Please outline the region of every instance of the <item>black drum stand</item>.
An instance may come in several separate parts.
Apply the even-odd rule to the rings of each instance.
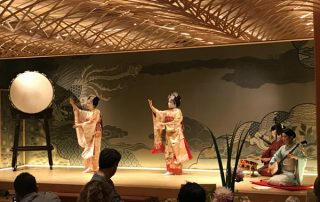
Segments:
[[[48,152],[48,158],[50,169],[52,169],[53,162],[52,158],[52,154],[53,146],[51,145],[48,120],[52,117],[52,108],[48,108],[43,111],[38,113],[32,114],[25,113],[12,108],[11,110],[13,118],[14,120],[15,118],[15,127],[14,142],[13,146],[11,150],[13,152],[12,159],[12,165],[13,171],[16,171],[17,167],[17,161],[18,151],[40,151],[44,150]],[[21,125],[21,121],[28,119],[42,119],[43,121],[43,125],[46,137],[46,145],[44,146],[19,146],[19,140]]]

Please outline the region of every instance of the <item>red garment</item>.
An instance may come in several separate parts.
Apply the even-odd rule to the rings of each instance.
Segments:
[[[275,185],[269,184],[268,182],[264,181],[249,181],[253,184],[255,184],[263,186],[267,186],[275,188],[282,189],[290,191],[295,191],[308,190],[313,189],[313,186],[311,185],[305,185],[291,186]]]
[[[273,156],[279,148],[283,145],[284,145],[284,143],[281,138],[280,140],[276,141],[278,140],[273,141],[271,145],[270,145],[268,149],[263,152],[261,158],[272,158]],[[264,166],[258,169],[258,173],[263,176],[273,176],[267,171],[268,167],[269,161],[267,162],[263,162],[264,164]]]

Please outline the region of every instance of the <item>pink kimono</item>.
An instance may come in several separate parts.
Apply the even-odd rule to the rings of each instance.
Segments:
[[[84,148],[82,153],[82,157],[84,160],[84,166],[91,169],[93,171],[98,171],[98,163],[101,144],[101,139],[102,131],[100,111],[101,110],[95,109],[91,111],[87,111],[76,109],[74,110],[75,120],[75,124],[80,124],[81,127],[76,128],[77,137],[79,145]]]

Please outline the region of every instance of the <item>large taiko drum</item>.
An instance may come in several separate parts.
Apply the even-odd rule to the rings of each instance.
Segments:
[[[54,89],[52,85],[50,80],[43,74],[35,71],[26,71],[26,72],[19,74],[13,79],[9,89],[9,98],[13,106],[17,109],[25,113],[31,114],[38,113],[44,110],[50,106],[54,97]]]

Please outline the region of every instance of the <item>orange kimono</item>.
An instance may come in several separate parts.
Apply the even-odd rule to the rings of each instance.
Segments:
[[[192,157],[186,141],[185,139],[182,122],[183,118],[181,110],[178,108],[173,109],[165,110],[166,111],[153,110],[154,135],[154,147],[151,152],[154,153],[165,152],[165,156],[166,166],[167,171],[173,174],[182,174],[182,163],[187,160],[190,160]],[[163,146],[161,135],[163,130],[166,130],[166,135],[165,146]]]
[[[98,165],[101,142],[102,129],[100,111],[101,110],[95,109],[91,111],[87,111],[76,109],[74,110],[75,120],[75,124],[80,124],[81,127],[76,128],[76,132],[79,145],[84,148],[82,153],[82,157],[84,160],[84,166],[91,169],[93,171],[98,171]]]

